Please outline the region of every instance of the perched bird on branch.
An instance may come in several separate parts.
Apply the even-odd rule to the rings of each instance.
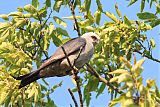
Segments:
[[[71,73],[72,67],[71,68],[70,64],[74,66],[79,69],[83,67],[91,58],[93,56],[94,50],[94,46],[98,43],[100,39],[98,35],[92,32],[91,32],[83,34],[81,37],[74,38],[65,43],[57,49],[53,55],[45,62],[40,66],[40,68],[28,74],[21,76],[17,77],[13,77],[16,78],[14,79],[21,80],[21,84],[20,84],[19,88],[21,88],[41,78],[52,77],[56,76],[60,77],[62,76],[71,75]],[[68,56],[69,62],[68,61],[67,58]],[[67,53],[67,56],[66,55]]]

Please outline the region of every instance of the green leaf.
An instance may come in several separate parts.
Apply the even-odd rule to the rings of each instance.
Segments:
[[[46,0],[45,3],[47,7],[51,7],[51,0]]]
[[[23,12],[24,11],[22,7],[18,7],[17,10],[19,12]]]
[[[53,18],[56,23],[63,26],[63,27],[67,27],[67,24],[64,22],[66,21],[64,21],[58,17],[56,16],[53,17]]]
[[[0,17],[1,18],[7,21],[9,18],[8,19],[8,15],[4,14],[1,14]]]
[[[53,34],[51,35],[53,43],[58,47],[59,46],[63,43],[61,41],[55,34],[51,33]]]
[[[68,32],[65,30],[59,27],[57,28],[56,29],[57,33],[62,35],[65,36],[69,37]]]
[[[70,16],[66,17],[62,17],[63,19],[74,20],[74,17],[73,16]],[[75,16],[76,19],[82,19],[82,16]]]
[[[131,81],[133,80],[131,75],[128,73],[124,73],[118,76],[119,78],[118,79],[118,83]]]
[[[118,21],[117,17],[113,14],[109,12],[106,12],[105,15],[109,17],[109,18],[115,22],[119,22]]]
[[[101,16],[101,12],[97,10],[94,15],[97,26],[98,25],[100,24]]]
[[[145,4],[145,0],[141,0],[141,7],[140,12],[143,12]]]
[[[120,61],[124,63],[127,68],[131,69],[132,67],[132,66],[129,61],[128,61],[123,57],[118,58],[120,59]]]
[[[98,8],[99,11],[103,12],[102,4],[101,4],[100,0],[96,0],[96,1]]]
[[[85,0],[85,8],[87,12],[88,13],[90,9],[91,4],[91,0]]]
[[[84,28],[93,24],[94,22],[88,19],[78,22],[78,25],[82,28]]]
[[[137,15],[139,19],[144,20],[153,19],[157,18],[156,15],[155,15],[152,13],[146,12],[142,12],[144,13],[138,13]]]
[[[157,26],[160,25],[160,19],[156,19],[156,20],[151,21],[150,24],[152,28]]]
[[[39,7],[39,1],[37,0],[32,0],[32,4],[37,10]]]
[[[87,85],[84,89],[83,93],[84,95],[84,99],[86,102],[87,107],[89,107],[90,102],[91,98],[91,94],[92,93],[88,92]]]
[[[49,84],[43,77],[42,80],[45,84],[45,85],[49,86]]]
[[[33,14],[37,12],[36,8],[30,4],[24,6],[24,10],[30,13],[34,13]]]
[[[138,0],[131,0],[131,1],[128,6],[130,6],[136,2]]]
[[[118,69],[116,70],[115,70],[111,72],[108,73],[110,74],[117,74],[128,73],[128,71],[123,69]]]
[[[105,82],[104,84],[103,82],[98,90],[96,97],[97,98],[104,90],[106,86]]]
[[[118,4],[116,2],[115,9],[119,17],[122,18],[122,15],[118,7]]]
[[[49,29],[49,34],[50,36],[55,29],[56,29],[54,25],[51,23],[50,22]]]
[[[22,68],[20,72],[23,74],[26,74],[30,72],[31,71],[27,68]]]
[[[54,6],[53,5],[53,10],[56,10],[54,11],[59,12],[60,9],[63,2],[62,0],[56,0]]]
[[[17,27],[18,27],[22,26],[26,24],[26,20],[24,19],[22,20],[18,20],[15,25]]]
[[[5,23],[0,23],[0,30],[8,27],[11,26],[10,23],[4,22]]]
[[[152,48],[155,48],[156,45],[154,39],[150,39],[150,44]]]
[[[124,16],[124,23],[129,26],[131,26],[131,23],[127,16]]]
[[[22,16],[22,12],[11,12],[10,14],[9,12],[9,16],[17,16],[21,17]]]

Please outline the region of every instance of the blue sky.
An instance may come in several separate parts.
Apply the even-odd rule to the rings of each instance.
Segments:
[[[63,81],[63,83],[62,87],[59,88],[55,90],[55,91],[51,96],[52,98],[58,106],[58,107],[61,106],[66,107],[64,106],[69,106],[69,104],[73,104],[73,103],[69,94],[67,90],[69,88],[74,88],[75,86],[72,81],[71,78],[72,77],[67,76],[62,78],[59,78],[55,77],[46,79],[50,84],[50,86],[52,86],[60,82],[61,81]],[[130,7],[127,7],[128,3],[126,0],[101,0],[104,7],[104,10],[107,11],[114,13],[116,13],[114,7],[115,3],[117,2],[122,13],[122,15],[127,15],[129,18],[134,20],[138,19],[136,15],[136,13],[140,12],[140,4],[139,2]],[[154,79],[154,78],[158,81],[160,81],[160,68],[159,64],[148,59],[147,58],[143,66],[144,68],[143,76],[145,81],[148,78]],[[16,10],[17,7],[21,6],[21,7],[27,4],[31,3],[31,0],[2,0],[0,4],[0,14],[6,14]],[[98,99],[95,99],[95,95],[93,92],[93,98],[91,101],[91,107],[106,107],[103,105],[107,105],[108,104],[110,99],[110,95],[107,92],[107,90],[105,90],[104,94],[98,97]],[[159,31],[159,27],[157,27],[150,31],[146,34],[149,35],[149,38],[155,38],[156,43],[157,47],[154,49],[153,54],[154,57],[160,59],[160,50],[159,52],[160,46],[160,38],[158,34],[160,30]],[[71,37],[76,37],[77,35],[77,33],[76,32],[72,30],[72,21],[67,21],[68,28],[67,29],[68,32]],[[61,9],[60,14],[54,13],[54,15],[58,15],[59,17],[64,16],[70,16],[70,10],[67,10]],[[52,45],[49,50],[49,55],[50,55],[55,51],[56,47]],[[153,7],[152,9],[148,8],[149,6],[150,5],[146,5],[146,9],[145,7],[144,11],[155,11],[155,9]],[[110,21],[108,18],[104,16],[101,23],[102,23],[105,21]],[[93,3],[95,4],[92,4],[91,9],[93,12],[97,9],[93,7],[97,4]],[[137,57],[139,59],[141,58],[138,54]],[[45,1],[44,0],[40,0],[41,3]],[[157,81],[157,84],[160,88],[160,83],[159,85]],[[94,0],[93,0],[94,2],[96,1]],[[52,19],[49,20],[52,21]],[[38,81],[41,82],[41,80]],[[78,95],[76,94],[75,94],[76,96]]]

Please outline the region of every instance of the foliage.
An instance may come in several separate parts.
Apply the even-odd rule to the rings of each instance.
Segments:
[[[149,79],[147,81],[147,86],[143,85],[143,77],[140,75],[143,71],[142,66],[144,59],[137,61],[135,60],[133,65],[131,64],[133,53],[136,53],[146,57],[154,61],[160,62],[160,61],[152,56],[152,51],[156,46],[154,39],[148,39],[146,32],[152,29],[160,24],[160,20],[158,16],[160,12],[160,3],[155,0],[141,0],[141,7],[140,12],[136,14],[140,20],[131,20],[125,15],[123,16],[117,4],[115,4],[115,8],[116,14],[104,10],[100,0],[93,1],[91,0],[85,0],[84,2],[80,0],[76,0],[73,4],[76,15],[75,17],[80,28],[80,33],[82,34],[90,31],[95,32],[101,36],[100,44],[96,46],[93,59],[89,62],[99,74],[107,80],[112,86],[119,88],[124,92],[120,94],[111,87],[106,87],[106,84],[102,82],[96,77],[90,73],[86,73],[84,68],[82,72],[85,78],[81,78],[83,91],[83,99],[87,107],[90,104],[92,92],[96,92],[96,98],[103,93],[105,89],[108,89],[111,96],[111,101],[109,106],[113,106],[116,104],[121,103],[122,107],[131,107],[133,106],[150,107],[160,103],[160,95],[159,90],[155,83],[155,80]],[[5,21],[0,23],[0,97],[0,105],[9,106],[19,106],[21,105],[29,107],[36,106],[56,106],[54,102],[50,97],[50,94],[54,92],[54,90],[62,85],[62,82],[50,88],[48,83],[43,78],[44,85],[34,82],[27,86],[21,89],[18,89],[19,81],[14,80],[11,75],[17,76],[26,74],[32,71],[32,65],[34,61],[38,68],[44,60],[49,58],[48,53],[48,49],[52,43],[56,46],[58,46],[70,39],[69,35],[66,29],[68,28],[67,23],[68,20],[75,20],[73,15],[70,16],[60,17],[54,13],[58,14],[62,8],[66,9],[70,7],[68,1],[69,0],[46,0],[41,8],[39,5],[41,4],[38,0],[32,0],[32,3],[24,6],[25,7],[18,7],[17,11],[6,14],[1,14],[0,17]],[[152,2],[156,4],[156,13],[144,12],[145,2],[149,2],[152,8]],[[93,12],[90,8],[93,2],[97,2],[96,11]],[[138,1],[136,0],[130,0],[129,7]],[[104,17],[109,19],[110,21],[101,22]],[[72,27],[76,29],[74,23]],[[71,91],[76,92],[76,88]],[[147,46],[143,45],[147,43]]]

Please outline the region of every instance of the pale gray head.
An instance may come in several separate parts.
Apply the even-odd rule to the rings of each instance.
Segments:
[[[97,34],[92,32],[89,32],[84,34],[80,37],[86,38],[84,39],[91,41],[93,44],[94,45],[98,44],[100,40],[100,38]]]

